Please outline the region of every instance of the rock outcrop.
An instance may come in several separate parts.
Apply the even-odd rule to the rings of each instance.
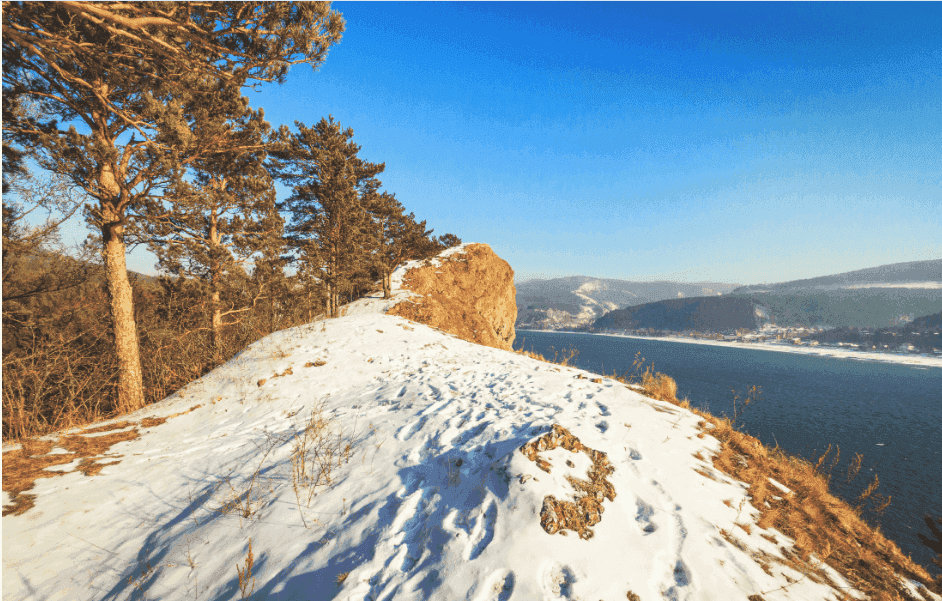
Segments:
[[[390,315],[397,315],[448,332],[468,341],[509,351],[515,337],[514,325],[517,313],[513,269],[486,244],[467,244],[444,251],[440,256],[406,265],[404,271],[393,276],[400,278],[398,289],[415,293],[410,298],[397,304],[386,312]]]

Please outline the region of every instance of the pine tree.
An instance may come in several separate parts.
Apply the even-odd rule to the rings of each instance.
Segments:
[[[15,168],[23,147],[30,146],[40,167],[69,178],[71,183],[94,199],[92,221],[100,232],[118,366],[118,406],[125,412],[144,406],[138,338],[131,289],[126,270],[126,232],[136,224],[138,207],[177,181],[188,165],[219,150],[208,139],[195,146],[186,107],[198,104],[194,95],[205,91],[207,77],[236,87],[259,81],[283,82],[290,65],[305,62],[315,67],[323,61],[329,47],[340,39],[344,24],[339,14],[329,10],[329,3],[235,2],[178,3],[174,2],[4,2],[2,10],[3,56],[3,96],[16,100],[15,106],[4,101],[4,170]],[[32,115],[17,109],[32,105]]]
[[[366,162],[358,157],[360,147],[352,141],[353,129],[344,129],[332,116],[309,128],[297,121],[298,134],[291,134],[286,127],[281,130],[282,146],[276,154],[280,177],[292,187],[292,193],[282,206],[293,215],[288,229],[290,238],[301,259],[298,274],[309,282],[314,281],[323,291],[328,316],[337,317],[342,300],[351,299],[357,284],[357,274],[369,272],[371,240],[374,233],[366,204],[376,195],[381,183],[374,177],[384,170],[385,165]]]
[[[288,253],[287,242],[283,236],[270,236],[264,238],[258,254],[255,258],[251,276],[252,288],[259,301],[255,312],[266,334],[283,329],[283,324],[292,317],[307,311],[308,321],[312,319],[311,311],[315,305],[308,294],[307,303],[298,303],[298,297],[301,292],[296,283],[297,277],[288,277],[285,273],[285,267],[292,261]]]
[[[384,192],[371,199],[368,209],[373,220],[375,233],[373,237],[374,243],[372,258],[374,269],[381,279],[384,298],[389,298],[391,294],[391,274],[402,263],[409,260],[423,258],[437,254],[441,249],[440,245],[430,236],[433,230],[427,230],[425,221],[417,222],[413,213],[405,214],[404,208],[392,194]]]
[[[437,242],[443,249],[447,249],[462,244],[462,240],[455,235],[450,233],[447,233],[437,238]]]
[[[202,139],[212,140],[221,150],[190,163],[189,178],[177,181],[169,188],[167,197],[147,202],[140,213],[147,224],[147,239],[162,268],[173,275],[191,277],[203,283],[209,310],[214,355],[217,361],[221,352],[223,328],[239,322],[235,315],[251,310],[266,292],[263,287],[251,298],[245,298],[246,268],[255,254],[267,247],[270,238],[281,239],[284,223],[276,209],[273,181],[265,165],[267,140],[270,128],[261,111],[253,111],[237,86],[223,86],[212,97],[212,102],[201,101],[194,107],[188,107],[193,126],[192,131],[197,147]]]

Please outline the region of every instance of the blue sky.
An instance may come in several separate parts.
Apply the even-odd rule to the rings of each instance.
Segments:
[[[805,278],[896,262],[942,258],[942,28],[942,3],[743,4],[605,3],[336,3],[347,23],[346,33],[318,71],[295,66],[285,84],[247,93],[274,126],[299,120],[311,125],[328,114],[354,130],[361,158],[386,164],[383,186],[438,233],[452,232],[466,241],[487,243],[514,268],[518,280],[578,275],[636,280],[724,281],[750,284]],[[137,257],[131,263],[145,271],[154,261]]]

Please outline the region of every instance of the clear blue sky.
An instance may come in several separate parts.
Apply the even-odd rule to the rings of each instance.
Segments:
[[[310,125],[328,114],[353,129],[364,159],[386,163],[383,186],[438,233],[452,232],[467,242],[486,242],[515,269],[517,280],[579,275],[636,280],[724,281],[750,284],[805,278],[896,262],[942,258],[942,3],[741,4],[535,3],[334,3],[347,24],[343,38],[316,73],[306,66],[293,68],[286,84],[246,93],[274,126],[300,120]]]

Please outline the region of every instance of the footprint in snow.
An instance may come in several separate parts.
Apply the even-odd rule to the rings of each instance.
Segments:
[[[555,563],[544,567],[544,575],[542,579],[543,586],[547,593],[557,598],[568,599],[573,599],[573,585],[576,580],[575,576],[569,567],[559,565]]]
[[[466,431],[459,437],[457,445],[459,448],[465,445],[469,441],[479,436],[483,432],[491,425],[490,422],[485,422],[487,423],[482,424],[471,430]]]
[[[474,597],[474,601],[507,601],[512,595],[515,583],[515,577],[512,571],[505,569],[501,569],[490,575],[485,581],[484,587],[478,595]]]
[[[466,556],[468,560],[473,560],[480,556],[494,538],[498,511],[496,503],[492,501],[482,509],[482,514],[477,519],[466,550]]]
[[[609,426],[608,422],[604,420],[594,425],[600,430],[600,432],[604,433],[608,430]]]
[[[610,416],[611,414],[609,411],[607,406],[601,403],[597,402],[596,403],[596,404],[602,416]]]
[[[407,441],[417,432],[423,429],[428,417],[424,415],[417,421],[411,422],[400,428],[397,432],[395,438],[400,441]]]
[[[682,560],[678,560],[674,568],[673,575],[677,586],[687,586],[690,582],[690,577],[689,570],[686,565]]]
[[[642,457],[641,453],[637,450],[633,448],[629,449],[629,455],[631,459],[636,461],[642,459]]]
[[[677,601],[688,598],[682,589],[690,583],[690,576],[689,569],[683,561],[678,559],[673,568],[673,574],[672,576],[674,584],[662,593],[662,597],[671,601]]]
[[[653,507],[639,498],[636,502],[637,508],[637,515],[635,519],[639,524],[644,535],[650,534],[656,531],[657,526],[653,523],[650,520],[654,512]]]
[[[403,536],[402,542],[398,544],[401,548],[396,555],[402,557],[399,570],[403,572],[410,572],[418,563],[424,554],[425,548],[425,526],[427,522],[426,508],[428,504],[423,491],[417,491],[404,502],[392,526],[392,531]]]

